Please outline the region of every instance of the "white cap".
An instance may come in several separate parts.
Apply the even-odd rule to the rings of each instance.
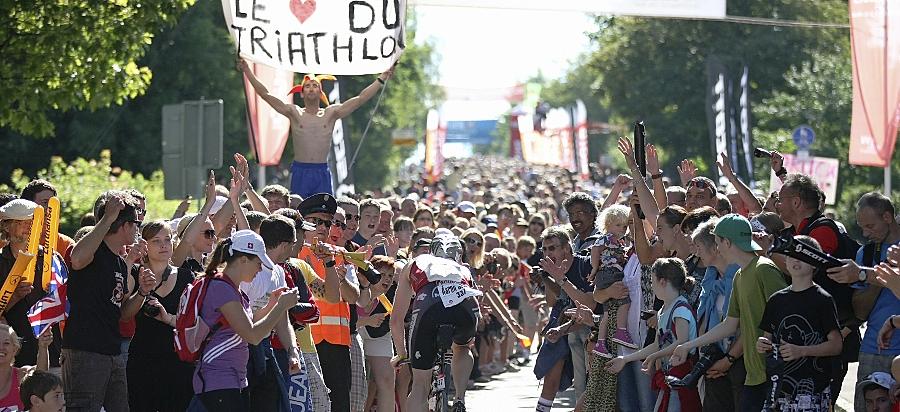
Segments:
[[[245,229],[233,233],[230,238],[232,242],[231,249],[232,252],[236,251],[256,255],[261,261],[263,266],[267,269],[272,270],[275,265],[267,255],[263,239],[256,233],[251,230]]]
[[[0,207],[0,221],[5,220],[31,220],[34,215],[34,211],[38,206],[37,204],[31,201],[23,199],[15,199]]]
[[[443,236],[455,236],[451,230],[444,228],[438,228],[435,232],[435,233],[434,237]]]
[[[209,214],[212,215],[216,214],[229,200],[227,197],[221,196],[217,196],[210,210]]]
[[[885,372],[873,372],[864,379],[857,384],[858,390],[864,390],[868,386],[874,384],[886,389],[890,391],[893,386],[895,382],[891,375]]]
[[[457,207],[458,210],[463,213],[476,213],[476,208],[474,204],[472,202],[468,201],[463,201],[458,204]]]

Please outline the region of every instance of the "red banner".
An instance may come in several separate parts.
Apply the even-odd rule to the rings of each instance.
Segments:
[[[290,127],[289,119],[277,112],[257,94],[245,76],[244,80],[250,124],[249,137],[251,147],[255,147],[258,163],[263,166],[274,166],[279,164],[287,140]],[[264,84],[272,95],[277,97],[286,103],[293,103],[293,97],[287,93],[292,89],[294,72],[277,69],[261,64],[248,61],[249,66],[260,82]]]
[[[853,69],[853,97],[851,134],[849,160],[850,164],[881,167],[887,167],[892,157],[900,121],[900,4],[894,0],[849,0]]]

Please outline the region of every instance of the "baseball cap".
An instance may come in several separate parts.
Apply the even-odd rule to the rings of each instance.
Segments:
[[[722,217],[715,226],[714,233],[716,235],[730,240],[743,251],[748,252],[761,251],[762,249],[752,238],[752,227],[750,222],[744,217],[738,214],[729,214]]]
[[[31,201],[23,199],[15,199],[0,208],[0,221],[5,220],[30,220],[34,215],[34,211],[38,206],[37,204]]]
[[[234,232],[230,238],[232,243],[230,247],[232,252],[236,251],[251,254],[257,256],[261,261],[263,266],[268,270],[272,270],[274,265],[270,258],[267,256],[263,239],[256,233],[251,230],[245,229]]]
[[[476,213],[476,208],[474,204],[472,202],[468,201],[462,201],[464,202],[460,202],[457,206],[457,209],[462,213]]]
[[[857,384],[857,389],[862,390],[871,385],[877,385],[889,391],[894,386],[895,382],[891,375],[885,372],[873,372],[864,379]]]
[[[214,215],[230,200],[226,197],[222,196],[216,196],[216,198],[209,212],[209,215]]]

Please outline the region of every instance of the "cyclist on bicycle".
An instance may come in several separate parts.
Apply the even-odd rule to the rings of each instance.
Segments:
[[[437,353],[437,330],[440,325],[454,325],[451,370],[456,397],[452,412],[465,412],[464,398],[467,384],[474,362],[469,346],[475,339],[477,323],[480,318],[479,305],[474,296],[482,295],[476,288],[469,269],[460,263],[463,252],[463,245],[455,235],[439,232],[432,241],[429,254],[420,255],[404,268],[399,278],[394,303],[394,312],[398,314],[406,313],[411,303],[413,308],[410,326],[410,349],[412,357],[408,356],[406,337],[402,316],[392,316],[390,324],[397,355],[392,361],[395,365],[409,361],[412,369],[412,387],[404,411],[426,411],[433,369]]]

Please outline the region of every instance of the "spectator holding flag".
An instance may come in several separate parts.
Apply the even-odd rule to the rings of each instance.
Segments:
[[[20,253],[27,250],[32,228],[32,221],[37,204],[28,200],[16,199],[0,208],[0,235],[10,243],[0,251],[0,285],[4,284]],[[33,287],[30,282],[21,282],[14,290],[12,298],[2,314],[5,320],[22,340],[15,364],[19,366],[36,364],[38,349],[37,337],[44,328],[40,328],[38,332],[33,331],[28,316],[29,309],[48,294],[41,287]],[[42,266],[45,255],[43,249],[39,249],[34,266],[34,284],[40,285],[44,283]],[[65,279],[66,271],[61,255],[54,253],[53,273]],[[58,367],[60,350],[58,343],[50,348],[52,366]]]

